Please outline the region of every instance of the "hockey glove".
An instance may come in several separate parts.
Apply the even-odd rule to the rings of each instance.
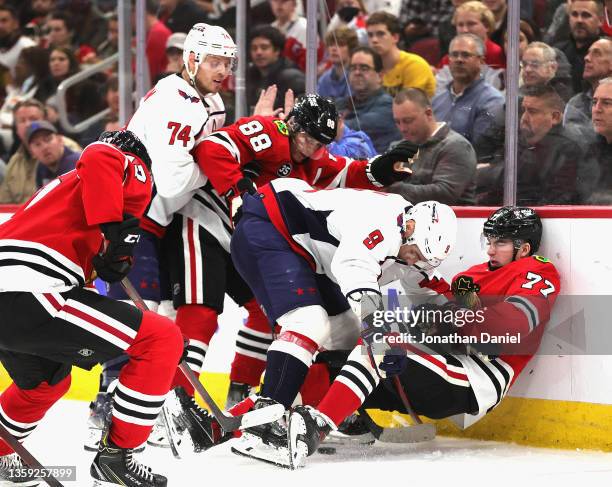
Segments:
[[[100,226],[105,238],[105,249],[99,254],[93,257],[92,262],[98,276],[105,281],[110,283],[119,281],[128,275],[133,264],[133,250],[139,240],[140,236],[139,220],[131,215],[125,214],[122,222],[101,223]]]
[[[405,350],[395,347],[386,351],[382,361],[378,366],[378,369],[384,373],[387,378],[394,375],[401,375],[406,370],[408,363],[408,358]]]
[[[253,182],[249,177],[243,177],[225,194],[229,202],[230,212],[231,219],[234,227],[236,226],[242,214],[241,208],[242,204],[242,195],[246,193],[253,195],[257,193],[257,188]]]
[[[418,146],[408,141],[402,141],[394,147],[382,154],[371,159],[366,167],[366,174],[368,178],[374,185],[381,186],[388,186],[395,182],[408,180],[412,174],[411,170],[400,163],[408,163],[415,155],[418,151]]]

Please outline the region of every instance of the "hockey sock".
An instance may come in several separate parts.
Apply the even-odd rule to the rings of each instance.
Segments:
[[[295,332],[284,332],[271,344],[267,357],[267,363],[264,381],[262,388],[261,396],[273,399],[288,408],[291,406],[301,387],[312,363],[312,356],[319,347],[312,339]]]
[[[263,372],[266,366],[266,357],[267,351],[273,340],[272,328],[266,316],[264,315],[255,299],[252,299],[243,306],[248,312],[248,317],[244,326],[238,333],[236,341],[236,354],[231,366],[230,379],[233,382],[237,382],[250,385],[251,387],[258,386]]]
[[[310,368],[303,384],[300,390],[301,404],[316,407],[329,390],[330,386],[330,375],[326,364],[318,363],[314,363]]]
[[[102,373],[100,377],[100,385],[99,392],[107,392],[110,385],[114,380],[118,379],[120,373],[123,366],[128,362],[129,358],[127,355],[123,354],[120,356],[105,362],[102,365]]]
[[[170,319],[146,310],[143,314],[142,322],[133,342],[126,351],[130,358],[120,373],[119,380],[113,399],[113,411],[110,438],[113,443],[122,448],[135,448],[146,441],[166,397],[183,351],[183,339],[181,333]]]
[[[13,383],[0,395],[0,420],[13,436],[22,441],[32,432],[52,405],[56,402],[69,390],[72,376],[68,375],[58,383],[52,386],[45,382],[40,383],[36,388],[27,390],[21,389]],[[0,439],[0,457],[14,452],[4,441]]]
[[[347,417],[358,409],[377,386],[380,380],[371,364],[367,355],[362,353],[360,345],[352,351],[340,372],[330,387],[329,391],[321,401],[317,409],[328,417],[338,426]]]
[[[187,348],[187,356],[186,361],[194,372],[198,377],[202,369],[204,358],[211,340],[218,326],[218,312],[212,308],[202,305],[191,304],[179,307],[177,312],[176,323],[179,327],[183,335],[189,339],[189,344]],[[184,388],[188,395],[194,396],[194,389],[182,372],[177,371],[173,382],[173,387],[180,386]]]

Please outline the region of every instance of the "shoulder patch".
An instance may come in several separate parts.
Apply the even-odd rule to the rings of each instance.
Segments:
[[[551,262],[550,259],[544,257],[539,255],[535,255],[532,257],[538,261],[544,263],[549,263]]]
[[[178,89],[178,94],[183,98],[186,100],[190,101],[192,103],[197,103],[201,102],[201,99],[199,97],[195,97],[188,94],[184,91],[180,89]]]
[[[285,136],[288,136],[289,134],[287,126],[284,121],[283,121],[279,119],[275,119],[273,123],[275,124],[279,132],[280,133]]]

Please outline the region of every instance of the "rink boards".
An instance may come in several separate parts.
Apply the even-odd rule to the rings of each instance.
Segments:
[[[580,448],[612,451],[612,353],[582,354],[571,340],[563,341],[567,334],[547,330],[544,339],[548,349],[556,347],[559,353],[535,357],[498,408],[478,423],[463,431],[448,421],[439,422],[439,433],[453,436],[514,442],[527,445],[563,448]],[[548,207],[539,211],[544,220],[544,233],[542,245],[538,253],[552,260],[561,274],[563,295],[612,296],[612,259],[608,237],[612,234],[612,209],[604,207]],[[207,372],[201,378],[221,405],[224,401],[228,383],[227,373],[234,354],[235,335],[243,317],[242,313],[229,298],[220,321],[220,330],[215,336],[204,365]],[[481,247],[480,230],[491,209],[461,208],[456,211],[461,220],[456,249],[440,271],[447,278],[472,265],[486,260],[485,250]],[[609,313],[576,315],[568,306],[559,306],[550,322],[561,323],[571,337],[586,335],[587,342],[595,323],[612,324]],[[75,368],[68,398],[88,401],[94,397],[98,382],[98,368],[89,373]],[[383,423],[405,421],[390,414],[379,413],[378,418]],[[4,389],[9,380],[3,371],[0,375],[0,387]],[[0,220],[8,218],[15,207],[5,207]]]

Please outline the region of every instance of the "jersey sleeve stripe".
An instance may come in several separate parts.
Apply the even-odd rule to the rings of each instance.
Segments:
[[[539,322],[539,316],[537,308],[529,300],[524,298],[520,296],[510,296],[505,299],[505,301],[511,304],[521,311],[526,315],[530,333],[532,331],[533,331]]]
[[[217,144],[223,146],[240,164],[241,160],[240,153],[234,141],[224,132],[220,131],[221,132],[216,132],[208,136],[206,140]]]

